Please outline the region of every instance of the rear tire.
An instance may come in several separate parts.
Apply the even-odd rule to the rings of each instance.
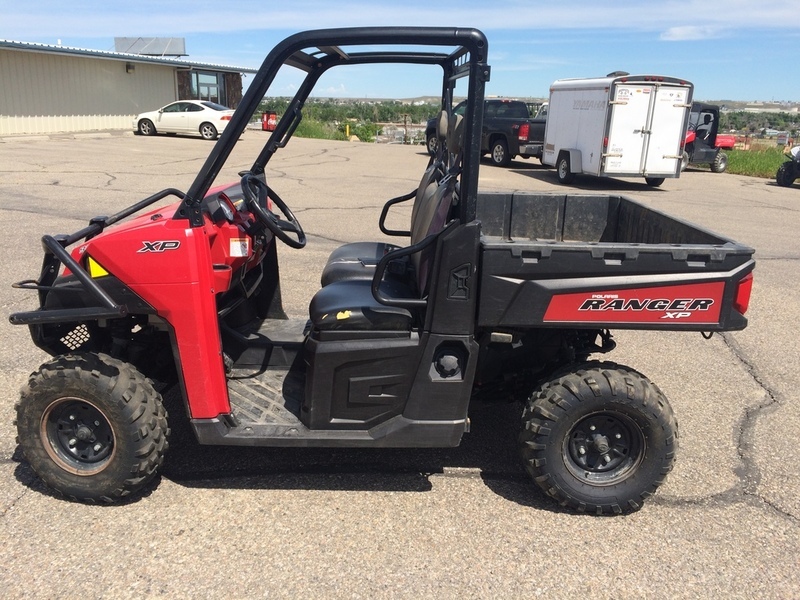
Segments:
[[[779,166],[776,175],[776,181],[778,185],[785,187],[791,187],[796,179],[797,171],[794,161],[786,161]]]
[[[563,154],[557,161],[556,166],[558,181],[563,184],[571,184],[574,180],[575,174],[571,172],[571,168],[569,156],[567,154]]]
[[[532,394],[523,413],[520,449],[526,470],[544,491],[562,505],[578,511],[600,514],[618,514],[638,510],[664,481],[673,464],[677,447],[677,423],[667,400],[657,386],[632,369],[612,363],[591,362],[545,383]]]
[[[490,156],[492,163],[496,166],[501,167],[505,167],[509,165],[511,161],[511,157],[509,153],[507,142],[501,138],[494,141],[491,147]]]
[[[217,130],[213,124],[209,123],[204,123],[200,125],[199,131],[203,139],[210,140],[215,140],[218,136]]]
[[[439,141],[434,132],[427,135],[426,142],[426,146],[428,154],[433,157],[437,154],[439,146]]]
[[[728,162],[728,158],[726,153],[719,151],[711,165],[711,171],[715,173],[722,173],[726,170]]]
[[[645,177],[645,181],[648,186],[654,187],[658,187],[662,185],[666,178],[660,177]]]
[[[112,503],[141,490],[153,479],[168,447],[167,415],[160,396],[150,381],[131,365],[102,354],[87,353],[56,357],[31,375],[16,407],[17,417],[18,443],[31,467],[48,486],[71,499],[93,503]]]

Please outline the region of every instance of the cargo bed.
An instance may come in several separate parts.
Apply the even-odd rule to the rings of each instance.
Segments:
[[[744,316],[754,265],[751,248],[652,209],[623,196],[516,193],[480,193],[478,200],[478,217],[482,223],[479,327],[594,327],[715,331],[743,329],[747,322]]]

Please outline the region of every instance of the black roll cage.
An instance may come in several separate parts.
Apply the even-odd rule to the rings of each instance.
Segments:
[[[462,223],[474,221],[477,203],[478,170],[480,159],[480,140],[485,84],[490,78],[490,68],[487,63],[488,43],[483,33],[476,29],[463,28],[411,27],[370,27],[329,29],[302,32],[289,37],[275,47],[267,56],[227,126],[212,150],[174,215],[174,219],[188,219],[192,227],[203,227],[201,202],[223,167],[236,143],[283,65],[293,66],[305,72],[306,77],[250,169],[253,174],[262,175],[272,155],[287,144],[302,118],[302,108],[321,75],[334,66],[376,64],[404,64],[437,65],[443,69],[442,108],[450,112],[453,107],[453,92],[456,80],[468,77],[468,101],[465,119],[463,166],[460,188],[459,219]],[[383,50],[352,52],[343,50],[347,46],[439,46],[455,48],[449,52],[427,52],[410,49],[406,51]]]

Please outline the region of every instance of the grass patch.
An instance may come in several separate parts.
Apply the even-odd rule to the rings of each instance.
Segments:
[[[300,122],[294,134],[298,137],[307,138],[337,140],[347,140],[346,130],[349,131],[350,135],[354,135],[364,142],[374,142],[378,129],[376,125],[369,123],[341,123],[337,124],[321,121],[311,118],[305,117]]]
[[[733,150],[727,151],[728,157],[728,161],[727,172],[735,174],[772,179],[775,177],[778,168],[786,159],[782,148],[773,147],[775,148],[768,148],[749,150]]]
[[[304,118],[299,124],[294,134],[295,136],[303,138],[325,139],[338,140],[344,140],[345,136],[334,124],[322,122],[314,119]]]

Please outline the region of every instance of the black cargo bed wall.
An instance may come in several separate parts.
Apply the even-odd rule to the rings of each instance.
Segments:
[[[707,232],[619,196],[603,195],[580,195],[482,192],[478,197],[478,218],[482,223],[482,234],[487,237],[496,237],[506,240],[536,240],[560,242],[596,242],[639,244],[723,244],[727,241]]]

